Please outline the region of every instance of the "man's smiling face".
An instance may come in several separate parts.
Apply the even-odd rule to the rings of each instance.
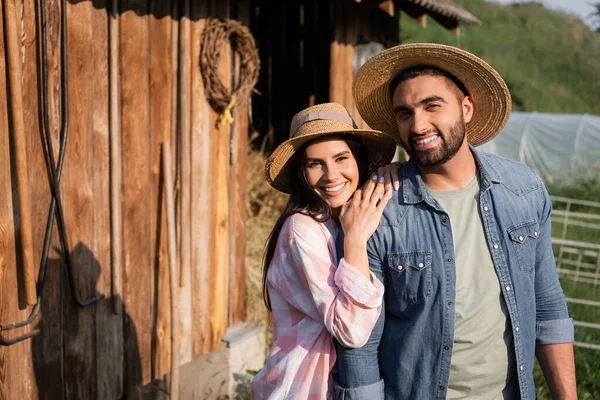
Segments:
[[[414,159],[418,165],[426,167],[443,164],[454,156],[465,142],[466,125],[472,117],[472,103],[469,97],[462,95],[460,91],[448,78],[441,76],[421,75],[399,83],[392,96],[392,103],[402,144],[409,156]]]

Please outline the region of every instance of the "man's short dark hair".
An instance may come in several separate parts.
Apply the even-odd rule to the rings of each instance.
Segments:
[[[431,66],[424,65],[420,66],[414,66],[403,70],[396,75],[391,81],[389,85],[390,97],[393,101],[393,94],[400,83],[417,77],[426,75],[429,76],[440,76],[445,78],[449,88],[455,92],[459,100],[469,95],[468,91],[462,82],[453,75],[441,69]]]

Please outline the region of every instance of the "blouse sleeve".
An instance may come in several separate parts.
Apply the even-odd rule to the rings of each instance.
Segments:
[[[382,284],[371,272],[370,279],[353,266],[341,259],[337,267],[332,261],[333,257],[329,250],[327,237],[317,222],[306,216],[297,217],[293,215],[289,224],[285,224],[280,235],[280,240],[274,257],[275,267],[279,269],[275,279],[269,281],[281,296],[294,307],[316,320],[321,321],[333,336],[346,347],[360,347],[365,344],[380,314],[384,288]]]

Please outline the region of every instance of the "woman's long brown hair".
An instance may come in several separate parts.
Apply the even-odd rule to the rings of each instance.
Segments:
[[[270,299],[268,291],[267,274],[276,249],[279,235],[286,219],[296,213],[301,213],[309,216],[318,222],[324,222],[331,218],[332,211],[329,205],[314,192],[307,182],[304,173],[305,149],[316,140],[322,140],[322,136],[305,144],[291,158],[292,170],[297,172],[292,177],[292,191],[286,207],[276,222],[266,242],[263,263],[263,299],[268,310],[272,311]],[[350,149],[357,163],[359,172],[359,188],[363,184],[367,177],[368,156],[365,146],[358,140],[351,136],[345,135],[331,135],[326,138],[344,140]]]

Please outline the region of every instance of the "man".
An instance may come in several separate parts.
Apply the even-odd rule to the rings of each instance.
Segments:
[[[487,63],[467,52],[453,47],[434,44],[413,44],[389,49],[369,60],[355,76],[353,91],[359,113],[372,128],[395,134],[411,160],[400,172],[401,188],[388,203],[379,227],[367,245],[371,270],[384,282],[386,290],[385,310],[367,345],[361,349],[345,349],[338,345],[339,399],[370,398],[403,399],[536,399],[536,392],[532,374],[535,354],[540,364],[553,398],[567,399],[576,398],[573,347],[573,321],[569,318],[564,296],[556,274],[550,234],[551,203],[542,181],[525,165],[478,151],[473,147],[492,139],[503,128],[510,113],[511,99],[504,81]]]

